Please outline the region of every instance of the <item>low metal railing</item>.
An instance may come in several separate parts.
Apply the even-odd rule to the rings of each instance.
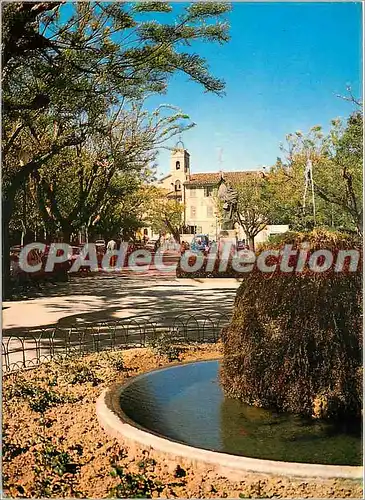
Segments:
[[[26,329],[21,333],[11,333],[3,332],[2,349],[2,361],[3,373],[7,373],[37,366],[42,363],[60,357],[66,357],[71,355],[98,352],[105,350],[125,349],[135,347],[145,347],[152,344],[163,334],[169,334],[175,343],[194,343],[217,342],[220,336],[221,329],[229,323],[229,315],[222,313],[192,313],[188,312],[176,316],[160,315],[146,317],[138,316],[101,321],[83,322],[67,327],[59,325],[35,329]]]

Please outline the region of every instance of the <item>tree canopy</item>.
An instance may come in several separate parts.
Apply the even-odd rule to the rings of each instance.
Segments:
[[[314,126],[306,135],[299,131],[287,136],[287,146],[283,149],[284,155],[284,161],[279,160],[273,170],[273,176],[276,180],[277,209],[288,216],[288,221],[298,229],[311,229],[314,225],[358,232],[362,235],[362,161],[363,139],[363,120],[361,111],[356,111],[349,116],[345,123],[338,119],[332,121],[330,131],[325,135],[320,126]],[[312,161],[312,170],[316,209],[316,220],[314,221],[312,204],[307,202],[307,209],[303,211],[303,201],[305,170],[308,159]]]
[[[153,186],[151,186],[144,189],[142,196],[144,209],[144,222],[151,227],[155,233],[163,234],[170,233],[178,243],[180,240],[180,235],[183,224],[183,215],[185,208],[183,204],[176,198],[170,194],[164,189]]]
[[[238,194],[238,206],[240,221],[252,248],[254,247],[254,238],[269,224],[288,224],[292,230],[307,230],[319,227],[362,234],[362,184],[363,119],[361,111],[357,110],[344,121],[337,119],[332,120],[329,132],[325,134],[321,126],[314,126],[306,133],[299,131],[286,135],[286,145],[281,146],[283,154],[269,170],[258,175],[254,174],[247,176],[234,186]],[[315,210],[313,210],[313,200],[310,186],[305,200],[305,173],[308,160],[312,162],[312,172]]]
[[[15,203],[22,189],[35,188],[41,218],[48,228],[58,224],[65,233],[99,215],[108,188],[117,172],[133,172],[139,177],[154,159],[157,149],[171,137],[193,125],[183,113],[173,108],[149,111],[145,103],[150,95],[166,93],[171,77],[179,71],[191,80],[201,85],[205,91],[223,95],[224,81],[211,75],[206,60],[194,51],[194,42],[225,43],[229,37],[225,15],[230,9],[229,4],[217,2],[187,5],[176,14],[173,6],[165,2],[121,3],[86,2],[7,3],[3,7],[3,93],[3,217],[4,275],[8,274],[9,227],[14,214],[18,211]]]

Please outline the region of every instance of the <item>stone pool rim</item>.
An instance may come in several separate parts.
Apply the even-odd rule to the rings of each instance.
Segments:
[[[194,447],[162,436],[139,425],[124,413],[119,403],[122,392],[136,380],[145,377],[154,372],[167,370],[189,364],[221,360],[222,358],[215,358],[171,364],[136,375],[123,384],[116,384],[103,390],[96,403],[96,412],[99,423],[106,433],[116,438],[119,442],[126,443],[130,446],[139,446],[170,457],[174,460],[181,459],[190,463],[203,466],[218,467],[222,473],[229,475],[244,472],[311,479],[346,479],[359,480],[363,479],[363,466],[351,466],[316,464],[297,462],[291,462],[268,460],[235,455]]]

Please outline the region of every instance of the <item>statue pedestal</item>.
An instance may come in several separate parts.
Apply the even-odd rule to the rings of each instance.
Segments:
[[[231,242],[235,244],[236,242],[237,233],[235,229],[231,229],[227,230],[221,230],[218,236],[218,241],[226,243]]]
[[[231,255],[232,249],[236,245],[237,241],[236,236],[236,232],[234,229],[226,230],[222,229],[218,236],[218,252],[219,258],[225,260],[229,260],[229,256]]]

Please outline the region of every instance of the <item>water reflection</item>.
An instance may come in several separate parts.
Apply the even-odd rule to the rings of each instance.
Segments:
[[[315,463],[346,465],[361,465],[361,427],[359,421],[336,425],[325,422],[313,422],[294,415],[280,414],[246,405],[236,400],[225,398],[218,380],[218,361],[209,361],[176,366],[140,376],[126,388],[121,397],[121,407],[128,416],[142,427],[174,440],[197,447],[234,454],[267,459]]]

